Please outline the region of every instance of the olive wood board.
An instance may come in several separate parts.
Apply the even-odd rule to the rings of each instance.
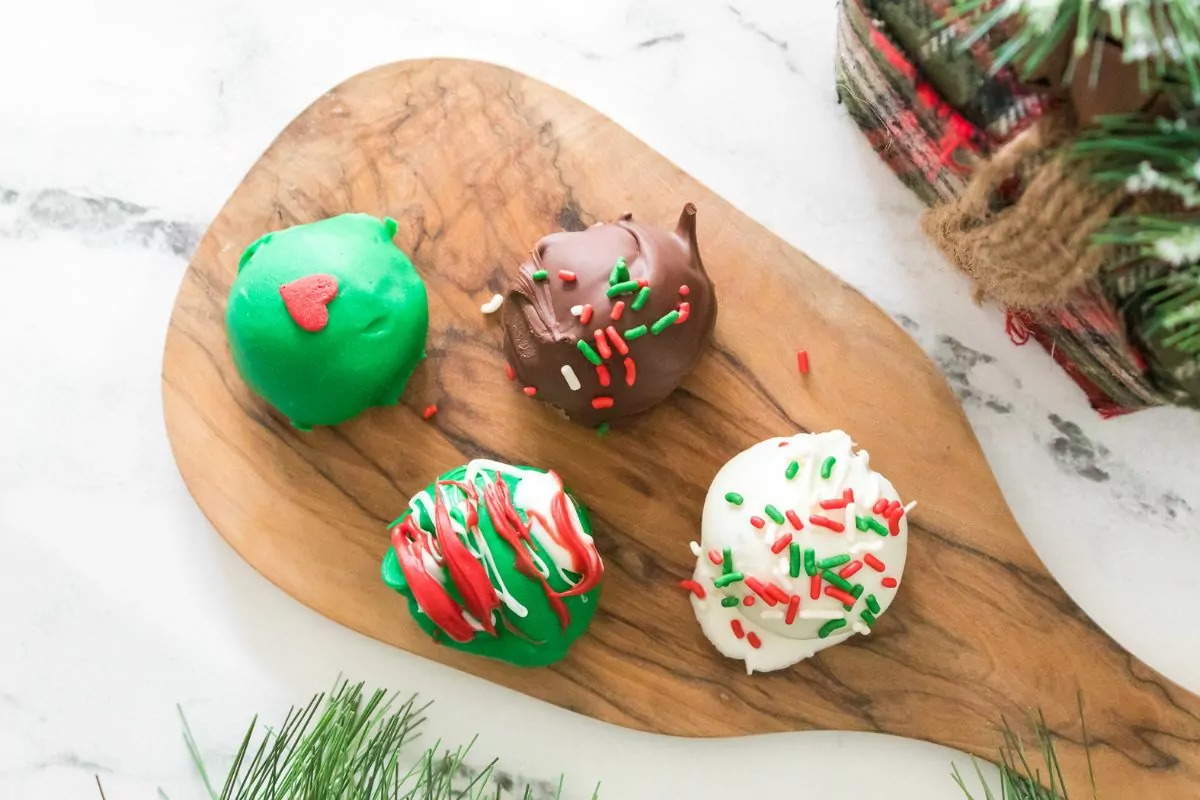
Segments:
[[[630,728],[681,736],[715,737],[815,729],[876,731],[922,739],[994,759],[1002,716],[1024,730],[1035,707],[1058,736],[1063,771],[1074,787],[1088,786],[1077,696],[1082,691],[1095,771],[1105,797],[1174,798],[1200,795],[1200,700],[1123,651],[1072,602],[1040,562],[1016,524],[954,395],[929,359],[889,317],[852,288],[752,220],[597,111],[550,86],[497,66],[454,59],[394,63],[359,75],[320,97],[284,130],[248,173],[207,231],[181,284],[165,346],[162,387],[168,433],[183,479],[210,522],[243,558],[281,589],[324,615],[368,636],[573,711]],[[723,462],[762,438],[836,428],[846,429],[907,501],[914,498],[908,566],[896,601],[869,637],[858,636],[788,670],[747,676],[741,662],[724,659],[704,639],[679,581],[690,576],[706,488]],[[700,251],[720,297],[714,344],[669,401],[600,437],[523,394],[505,375],[498,318],[480,313],[542,235],[632,213],[643,222],[671,228],[688,200],[698,205]],[[566,659],[549,668],[529,670],[455,652],[421,634],[400,598],[379,580],[389,524],[436,474],[476,457],[554,468],[588,506],[607,571],[596,620]],[[298,432],[244,386],[231,361],[222,320],[240,252],[263,233],[351,211],[393,216],[399,223],[395,243],[410,255],[428,285],[431,317],[427,355],[397,407],[374,409],[339,427]],[[801,348],[810,354],[811,371],[801,376],[795,361]],[[440,410],[426,422],[420,412],[434,402]]]

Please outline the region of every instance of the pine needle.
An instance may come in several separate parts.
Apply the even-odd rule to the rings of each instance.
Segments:
[[[464,747],[442,751],[440,741],[427,748],[409,767],[403,767],[401,755],[406,744],[416,737],[428,704],[417,707],[415,695],[400,703],[399,697],[378,689],[365,697],[363,683],[351,686],[343,680],[329,692],[316,695],[302,708],[292,707],[277,730],[259,731],[258,717],[253,718],[240,744],[220,793],[215,792],[198,746],[181,708],[185,743],[211,800],[490,800],[500,800],[503,792],[499,786],[490,794],[495,761],[473,775],[464,763],[475,740]],[[532,787],[525,787],[524,800],[532,800]]]

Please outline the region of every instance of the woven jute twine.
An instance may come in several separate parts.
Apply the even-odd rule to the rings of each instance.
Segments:
[[[1111,249],[1093,244],[1089,239],[1110,219],[1123,196],[1119,188],[1101,187],[1087,180],[1083,164],[1068,159],[1056,148],[1068,139],[1071,127],[1061,120],[1044,119],[977,166],[963,193],[955,200],[931,208],[922,221],[924,231],[955,266],[974,279],[979,296],[994,299],[1010,307],[1035,311],[1061,305],[1073,291],[1092,278],[1111,255]]]

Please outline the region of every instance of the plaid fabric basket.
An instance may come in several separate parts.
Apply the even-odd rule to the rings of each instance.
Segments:
[[[841,0],[836,77],[839,96],[876,151],[908,187],[930,206],[952,201],[962,193],[974,167],[1056,107],[1052,96],[1035,86],[1023,85],[1008,68],[992,73],[997,40],[984,38],[965,51],[958,45],[966,31],[944,23],[950,6],[947,0]],[[1068,301],[1053,311],[1033,313],[1009,310],[1007,332],[1016,345],[1036,340],[1087,394],[1093,408],[1106,418],[1162,404],[1200,406],[1200,369],[1197,362],[1157,350],[1153,342],[1131,341],[1139,282],[1128,270],[1118,273],[1102,270],[1099,276],[1073,292]]]

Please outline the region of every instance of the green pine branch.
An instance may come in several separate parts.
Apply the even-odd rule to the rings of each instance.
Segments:
[[[1122,44],[1124,62],[1139,64],[1143,90],[1149,90],[1152,76],[1159,81],[1183,81],[1190,89],[1192,104],[1200,104],[1200,6],[1193,0],[1000,0],[954,0],[954,17],[967,17],[973,21],[973,31],[964,44],[966,48],[1005,26],[1006,40],[996,53],[994,71],[1013,64],[1024,77],[1036,72],[1066,39],[1071,41],[1068,77],[1080,66],[1089,70],[1091,85],[1096,85],[1099,66],[1100,47],[1095,47],[1110,37]]]
[[[291,709],[278,729],[260,730],[257,717],[251,722],[219,791],[215,788],[188,723],[183,717],[184,739],[210,800],[483,800],[505,796],[492,781],[496,760],[474,775],[463,765],[473,743],[451,750],[443,750],[440,741],[428,748],[407,768],[401,751],[415,736],[427,705],[418,707],[414,696],[402,701],[380,689],[365,697],[362,683],[351,686],[344,681],[328,696],[318,693],[305,707]],[[533,800],[532,787],[525,787],[523,800]]]

